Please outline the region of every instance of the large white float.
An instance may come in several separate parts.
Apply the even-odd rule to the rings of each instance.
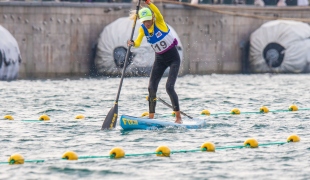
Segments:
[[[19,69],[19,65],[21,62],[21,57],[19,47],[17,42],[10,32],[0,25],[0,80],[13,80],[17,78],[18,76]]]
[[[270,21],[264,24],[254,32],[251,34],[250,41],[250,65],[252,72],[259,73],[306,73],[310,72],[310,26],[307,24],[302,22],[283,20],[276,20],[274,21]]]

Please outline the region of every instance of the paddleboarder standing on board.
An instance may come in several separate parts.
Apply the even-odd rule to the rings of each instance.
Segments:
[[[155,114],[156,100],[156,95],[159,83],[166,69],[170,67],[168,78],[166,84],[166,90],[170,98],[176,118],[175,123],[182,123],[182,121],[179,104],[178,96],[175,91],[174,87],[177,78],[180,65],[180,57],[176,47],[178,43],[177,39],[173,35],[166,23],[162,15],[157,7],[149,0],[144,1],[149,7],[145,7],[139,10],[138,17],[142,24],[139,30],[138,36],[134,42],[130,40],[127,42],[128,46],[139,47],[144,36],[147,38],[148,43],[150,43],[155,52],[155,60],[151,71],[148,89],[149,93],[149,118],[153,119]],[[136,14],[131,13],[131,19],[135,19]]]

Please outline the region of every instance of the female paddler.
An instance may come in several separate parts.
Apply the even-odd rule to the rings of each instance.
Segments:
[[[151,71],[148,89],[149,93],[148,99],[149,103],[149,118],[153,119],[155,114],[156,100],[156,95],[159,83],[166,69],[170,67],[168,78],[166,84],[166,90],[170,98],[176,118],[174,123],[182,123],[179,104],[178,96],[175,91],[174,87],[177,78],[180,65],[180,57],[176,47],[178,43],[177,39],[173,36],[172,32],[169,28],[165,22],[163,17],[159,10],[150,0],[146,0],[145,3],[149,7],[144,7],[138,11],[138,17],[142,24],[139,30],[138,36],[135,41],[128,40],[128,46],[139,47],[144,36],[147,38],[148,43],[150,43],[155,52],[155,60]],[[135,14],[131,13],[131,19],[135,19]]]

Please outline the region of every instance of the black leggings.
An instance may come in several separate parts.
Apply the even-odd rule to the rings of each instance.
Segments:
[[[180,109],[179,104],[178,97],[174,89],[174,86],[177,78],[180,65],[180,57],[176,47],[173,47],[173,48],[162,54],[156,54],[150,77],[149,85],[148,89],[149,93],[149,113],[155,113],[156,101],[156,95],[159,83],[165,71],[169,66],[171,68],[170,69],[168,77],[166,84],[166,90],[170,98],[173,108],[174,111],[179,111]]]

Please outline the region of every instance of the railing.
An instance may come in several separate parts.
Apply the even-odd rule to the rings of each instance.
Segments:
[[[201,4],[215,4],[234,5],[253,5],[255,4],[255,0],[171,0],[169,1],[174,1],[186,3]],[[94,2],[103,3],[129,3],[137,1],[135,0],[32,0],[32,2],[76,2],[85,3],[89,2],[90,3]],[[265,6],[277,6],[278,2],[282,0],[262,0]],[[286,6],[298,6],[298,0],[285,0],[282,2],[285,2]],[[7,1],[11,1],[9,0],[0,0],[0,2]],[[13,1],[26,1],[24,0],[10,0]],[[152,0],[155,2],[158,0]],[[309,2],[310,5],[310,0],[308,0]]]

